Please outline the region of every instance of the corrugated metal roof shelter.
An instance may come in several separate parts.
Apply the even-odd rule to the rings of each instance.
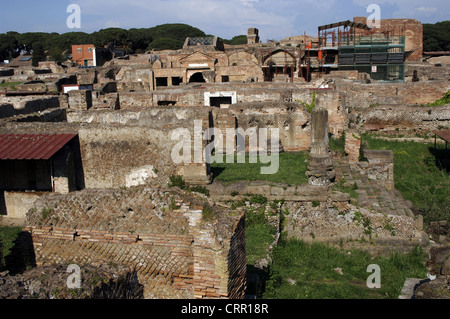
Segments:
[[[450,130],[442,130],[440,131],[432,131],[433,134],[435,134],[435,149],[436,147],[436,136],[438,136],[442,139],[446,141],[446,148],[447,150],[447,146],[450,141]]]
[[[57,152],[75,137],[78,135],[76,134],[0,134],[0,160],[48,160]]]

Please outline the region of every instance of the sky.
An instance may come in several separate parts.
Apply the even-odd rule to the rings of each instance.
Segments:
[[[0,34],[8,31],[27,32],[52,32],[63,33],[77,31],[89,33],[108,27],[133,28],[147,28],[166,23],[184,23],[196,27],[209,34],[230,40],[235,35],[247,34],[248,27],[258,28],[262,42],[269,40],[279,40],[286,37],[306,34],[316,36],[318,26],[352,19],[356,16],[370,16],[372,12],[366,12],[369,4],[377,4],[380,9],[381,19],[400,18],[413,18],[425,23],[434,23],[450,19],[450,0],[286,0],[89,0],[22,0],[18,1],[3,0],[0,8]],[[66,21],[72,13],[66,10],[71,3],[80,6],[81,28],[69,28]]]

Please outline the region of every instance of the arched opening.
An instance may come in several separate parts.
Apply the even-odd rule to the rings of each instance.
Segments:
[[[287,51],[281,50],[276,50],[264,58],[263,69],[264,73],[265,81],[271,82],[275,77],[280,76],[287,75],[290,79],[292,81],[294,73],[296,69],[296,59],[292,54]]]
[[[206,83],[206,81],[201,72],[197,72],[192,75],[189,80],[189,83]]]

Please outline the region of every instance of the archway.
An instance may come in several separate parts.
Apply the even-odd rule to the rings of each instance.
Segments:
[[[294,56],[289,52],[284,50],[279,49],[274,51],[268,55],[264,58],[263,67],[265,81],[272,81],[275,76],[279,75],[288,75],[292,82],[294,73],[296,69],[296,60]]]
[[[189,80],[189,83],[206,83],[206,81],[204,77],[203,76],[202,72],[197,72],[192,75]]]

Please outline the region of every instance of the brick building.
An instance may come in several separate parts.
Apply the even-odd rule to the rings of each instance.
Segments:
[[[420,21],[413,19],[382,19],[380,22],[380,28],[374,28],[370,30],[358,30],[356,35],[362,35],[366,36],[370,35],[381,34],[388,36],[405,37],[405,52],[410,53],[409,57],[407,57],[406,61],[419,61],[423,54],[423,26]],[[367,17],[354,17],[354,22],[366,23]]]
[[[94,45],[92,44],[86,44],[82,45],[73,45],[72,48],[72,59],[78,66],[82,66],[86,67],[91,66],[95,66],[97,65],[96,56],[96,49]]]

